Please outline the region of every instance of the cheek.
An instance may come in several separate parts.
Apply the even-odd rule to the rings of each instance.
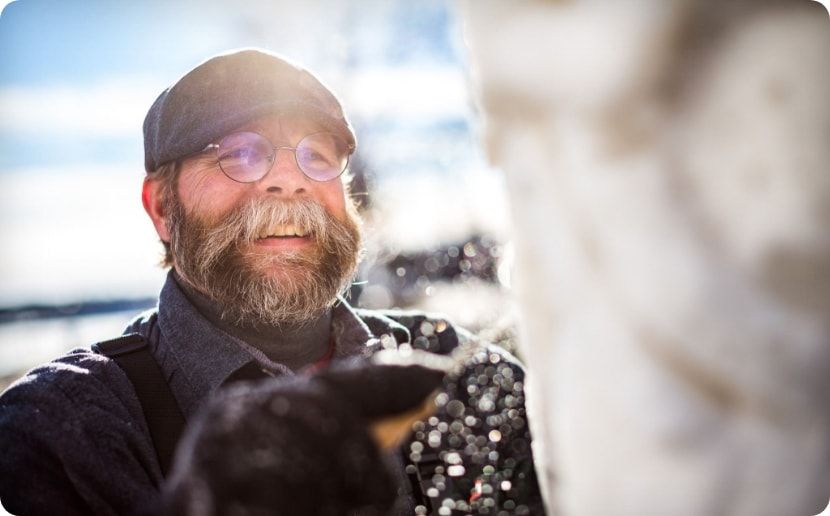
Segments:
[[[346,220],[346,203],[344,191],[342,184],[338,183],[336,185],[325,189],[322,195],[318,196],[318,198],[329,212],[339,220]]]
[[[178,189],[179,197],[186,211],[190,213],[200,213],[223,214],[232,209],[240,200],[244,193],[228,187],[226,181],[217,181],[215,177],[206,175],[202,176],[192,176],[180,181]]]

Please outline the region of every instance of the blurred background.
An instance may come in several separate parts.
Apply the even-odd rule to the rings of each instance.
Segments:
[[[473,330],[487,329],[496,340],[509,335],[507,300],[507,213],[502,176],[486,166],[476,141],[472,100],[468,96],[464,49],[453,3],[441,0],[288,1],[172,1],[18,0],[7,5],[0,16],[0,236],[4,243],[0,266],[0,384],[3,388],[29,368],[72,348],[116,336],[139,310],[153,306],[166,273],[156,265],[162,249],[139,200],[143,171],[142,121],[153,100],[167,86],[206,57],[234,47],[257,46],[281,53],[313,70],[338,93],[356,129],[359,144],[352,168],[357,177],[355,190],[363,206],[368,238],[368,258],[351,293],[352,303],[368,307],[416,307],[440,311]]]
[[[447,313],[454,321],[512,348],[511,304],[507,301],[514,240],[527,337],[523,342],[538,396],[530,410],[543,485],[554,486],[563,514],[804,515],[826,491],[828,472],[828,278],[827,85],[828,17],[805,0],[687,0],[627,2],[536,2],[404,0],[204,1],[17,0],[0,14],[0,238],[0,388],[35,364],[117,334],[137,311],[154,305],[165,273],[155,265],[162,249],[138,199],[143,173],[142,120],[157,93],[206,57],[231,48],[256,45],[284,54],[313,70],[338,93],[357,131],[359,149],[352,166],[367,228],[368,257],[350,294],[352,303],[368,307],[415,307]],[[487,113],[490,150],[509,172],[516,225],[511,234],[503,176],[485,165],[479,146],[457,9],[464,12]],[[557,124],[527,124],[528,117]]]

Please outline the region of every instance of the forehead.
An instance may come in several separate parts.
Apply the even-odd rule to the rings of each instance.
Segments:
[[[297,114],[282,114],[278,115],[270,115],[264,116],[249,122],[237,128],[234,132],[241,131],[251,131],[256,132],[273,140],[292,140],[309,134],[326,130],[324,126],[310,117]]]

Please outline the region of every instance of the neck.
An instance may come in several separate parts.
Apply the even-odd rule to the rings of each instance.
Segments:
[[[209,322],[226,333],[258,349],[271,360],[282,364],[295,371],[315,362],[328,352],[330,336],[331,310],[327,310],[319,317],[301,326],[283,324],[278,326],[265,323],[245,325],[233,324],[221,317],[222,309],[216,303],[183,280],[177,273],[173,275],[188,299]]]

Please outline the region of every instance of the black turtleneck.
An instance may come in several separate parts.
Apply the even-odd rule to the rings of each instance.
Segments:
[[[324,356],[329,349],[331,317],[331,311],[327,310],[322,316],[300,327],[283,325],[277,326],[266,324],[247,325],[243,326],[232,324],[220,317],[221,310],[216,303],[190,285],[174,272],[174,277],[188,299],[209,322],[221,330],[262,352],[269,360],[282,364],[295,371],[315,362]]]

